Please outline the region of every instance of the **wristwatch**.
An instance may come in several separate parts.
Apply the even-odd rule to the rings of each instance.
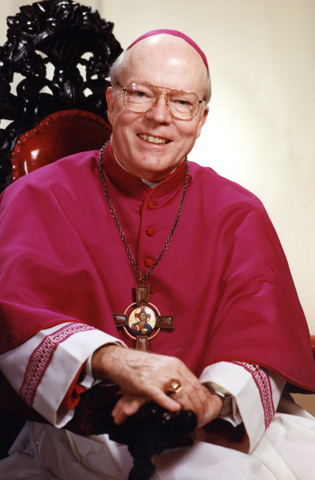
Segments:
[[[211,392],[209,393],[215,394],[220,397],[223,401],[223,403],[219,416],[223,416],[227,414],[228,413],[230,413],[232,405],[232,397],[231,393],[221,386],[214,382],[206,382],[202,384]]]

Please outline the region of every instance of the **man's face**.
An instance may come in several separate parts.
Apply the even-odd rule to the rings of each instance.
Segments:
[[[139,314],[139,321],[144,323],[146,320],[146,314],[142,312]]]
[[[118,161],[132,174],[141,178],[154,182],[162,179],[180,165],[193,146],[200,133],[208,112],[208,106],[204,110],[202,103],[196,116],[188,121],[173,118],[167,108],[165,96],[161,95],[157,103],[147,113],[136,113],[131,111],[124,106],[122,88],[118,87],[115,93],[111,87],[107,92],[108,117],[113,129],[111,144]],[[128,51],[127,63],[118,81],[124,87],[134,82],[154,85],[167,89],[179,89],[194,92],[199,99],[203,99],[207,73],[203,61],[197,52],[183,40],[169,35],[160,35],[140,41]]]

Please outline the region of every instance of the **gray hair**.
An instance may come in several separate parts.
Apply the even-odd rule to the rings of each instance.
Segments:
[[[121,76],[125,68],[126,64],[125,57],[129,50],[125,50],[115,61],[110,68],[110,78],[113,88],[117,87],[118,80]],[[211,80],[209,70],[207,70],[207,78],[205,86],[205,91],[203,99],[206,105],[210,102],[212,90],[211,87]]]

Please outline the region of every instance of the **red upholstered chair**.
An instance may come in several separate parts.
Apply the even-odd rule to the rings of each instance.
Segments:
[[[31,172],[38,168],[56,161],[61,158],[78,152],[99,149],[110,136],[111,128],[104,119],[91,112],[74,109],[72,110],[65,110],[56,112],[43,119],[38,125],[31,130],[21,135],[14,148],[12,154],[12,179],[15,181],[22,176]]]

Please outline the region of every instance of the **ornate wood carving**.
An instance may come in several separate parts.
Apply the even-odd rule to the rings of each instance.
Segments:
[[[0,182],[3,189],[10,182],[11,168],[11,153],[20,135],[33,128],[48,115],[57,111],[75,108],[92,112],[106,119],[106,108],[105,92],[108,85],[109,67],[121,52],[121,46],[112,33],[113,23],[101,19],[98,11],[69,0],[47,0],[20,7],[20,13],[7,19],[7,41],[0,49],[0,118],[12,121],[6,128],[0,130]],[[16,88],[16,95],[11,89],[11,84],[15,79],[17,73],[22,77]]]

